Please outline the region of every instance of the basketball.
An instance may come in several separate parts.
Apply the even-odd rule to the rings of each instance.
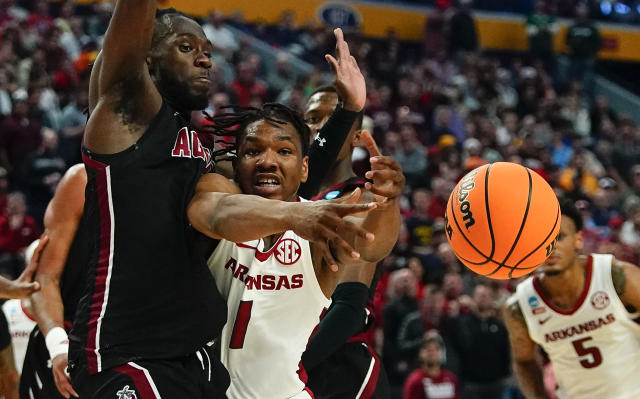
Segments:
[[[494,279],[503,279],[516,278],[532,272],[549,256],[554,247],[559,230],[561,213],[559,203],[553,190],[541,176],[526,167],[514,163],[498,162],[476,168],[463,177],[450,194],[445,213],[446,236],[455,254],[462,263],[476,273]]]

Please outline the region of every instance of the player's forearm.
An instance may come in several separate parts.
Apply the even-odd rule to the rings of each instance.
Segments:
[[[528,361],[514,361],[514,370],[516,375],[522,392],[527,399],[549,399],[544,386],[542,371],[535,360]]]
[[[60,293],[59,278],[53,276],[38,274],[35,279],[40,283],[41,290],[31,295],[31,302],[37,323],[42,334],[46,336],[49,331],[56,327],[64,328],[64,308]]]
[[[355,250],[359,252],[363,261],[370,263],[376,263],[389,254],[393,248],[397,240],[401,223],[401,217],[397,199],[391,199],[387,205],[378,209],[369,212],[362,223],[362,227],[375,235],[375,241],[368,241],[358,237],[355,241]]]
[[[257,196],[241,194],[219,194],[215,207],[209,212],[208,229],[212,236],[226,239],[233,242],[243,242],[257,239],[289,230],[291,226],[287,221],[287,216],[291,214],[289,207],[290,203],[267,199]],[[206,234],[206,231],[201,231]]]

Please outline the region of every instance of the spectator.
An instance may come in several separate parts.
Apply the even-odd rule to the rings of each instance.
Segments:
[[[627,219],[622,225],[620,235],[620,241],[635,248],[640,248],[640,200],[634,198],[628,201],[627,209],[626,213]]]
[[[40,231],[35,221],[32,217],[27,215],[27,207],[25,195],[19,192],[14,192],[8,195],[7,204],[7,214],[0,217],[0,252],[17,255],[32,242],[39,237]]]
[[[406,224],[409,235],[409,243],[413,252],[416,253],[426,254],[430,252],[431,238],[432,238],[434,221],[428,214],[428,208],[430,201],[430,193],[425,189],[417,189],[413,191],[412,200],[412,215],[406,220]]]
[[[216,50],[223,53],[226,59],[231,59],[233,52],[239,49],[239,44],[231,30],[225,26],[222,13],[218,11],[214,11],[209,14],[208,22],[203,25],[202,27],[206,36],[214,46],[214,50]]]
[[[576,8],[576,20],[568,29],[565,42],[569,49],[569,58],[570,62],[569,71],[569,76],[573,79],[577,79],[581,81],[589,98],[593,97],[593,85],[595,62],[597,54],[602,47],[602,40],[599,32],[596,26],[588,17],[588,7],[584,4],[579,4]]]
[[[475,22],[470,10],[473,0],[458,0],[459,6],[454,12],[449,22],[449,44],[450,52],[456,59],[467,52],[473,52],[479,49],[479,44]]]
[[[383,311],[384,323],[384,349],[383,356],[393,398],[398,398],[401,396],[402,386],[406,377],[410,371],[409,363],[404,354],[398,347],[398,336],[399,328],[403,319],[410,313],[417,311],[418,307],[418,303],[415,297],[415,277],[411,271],[405,268],[393,272],[390,277],[389,290],[389,300],[384,307]]]
[[[250,101],[253,96],[256,96],[263,100],[265,99],[267,92],[265,85],[257,79],[257,68],[248,61],[243,61],[238,64],[236,79],[231,83],[230,87],[238,101],[239,105],[245,106],[249,105]]]
[[[0,216],[5,216],[7,213],[8,192],[9,186],[8,173],[6,169],[0,166]]]
[[[427,159],[426,150],[417,138],[417,134],[415,129],[411,124],[406,124],[401,127],[400,135],[401,137],[401,149],[396,151],[393,156],[401,165],[407,181],[407,185],[411,187],[424,187],[426,183],[424,173],[427,167]]]
[[[496,308],[491,293],[490,287],[484,283],[478,283],[475,288],[473,299],[474,307],[471,313],[461,315],[452,320],[447,330],[449,341],[460,359],[461,371],[459,375],[461,382],[462,399],[492,399],[501,398],[504,388],[504,380],[510,373],[510,352],[507,331],[503,323],[496,315]]]
[[[273,93],[272,97],[276,97],[280,93],[291,89],[296,79],[296,73],[292,70],[290,58],[288,54],[284,52],[278,52],[276,56],[276,63],[275,68],[268,75],[266,81],[269,90]]]
[[[41,140],[41,125],[36,116],[33,108],[28,104],[26,91],[20,89],[13,94],[14,106],[11,115],[4,120],[0,126],[0,164],[7,169],[11,177],[12,183],[16,183],[17,174],[22,172],[23,163],[29,153],[33,152],[39,147]]]
[[[446,357],[444,343],[436,331],[431,333],[427,333],[420,348],[419,355],[419,367],[409,375],[404,386],[403,399],[430,399],[434,398],[445,399],[460,399],[457,377],[451,372],[442,368]]]
[[[554,18],[547,13],[545,1],[541,0],[535,2],[535,11],[526,18],[526,30],[529,40],[529,51],[532,58],[542,60],[549,71],[554,71],[554,59],[553,40],[554,34],[558,31],[558,27]]]

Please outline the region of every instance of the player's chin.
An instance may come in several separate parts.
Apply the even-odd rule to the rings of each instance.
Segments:
[[[193,87],[189,96],[189,104],[190,104],[189,108],[192,110],[203,110],[207,107],[209,102],[208,93],[209,93],[208,89],[201,88]]]

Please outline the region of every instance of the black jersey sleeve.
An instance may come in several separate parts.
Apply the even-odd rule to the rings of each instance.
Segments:
[[[302,357],[303,366],[308,371],[312,370],[332,354],[351,337],[363,330],[366,322],[365,306],[368,298],[368,288],[365,284],[357,282],[347,282],[338,284],[332,297],[332,304],[325,316],[321,321],[317,331],[312,337]]]
[[[317,194],[326,175],[335,161],[355,121],[360,113],[347,110],[338,105],[320,131],[317,138],[312,143],[309,150],[309,173],[307,181],[300,186],[298,193],[302,198],[308,199]]]
[[[4,312],[0,311],[0,350],[3,350],[11,344],[11,337],[7,320],[4,314]]]

